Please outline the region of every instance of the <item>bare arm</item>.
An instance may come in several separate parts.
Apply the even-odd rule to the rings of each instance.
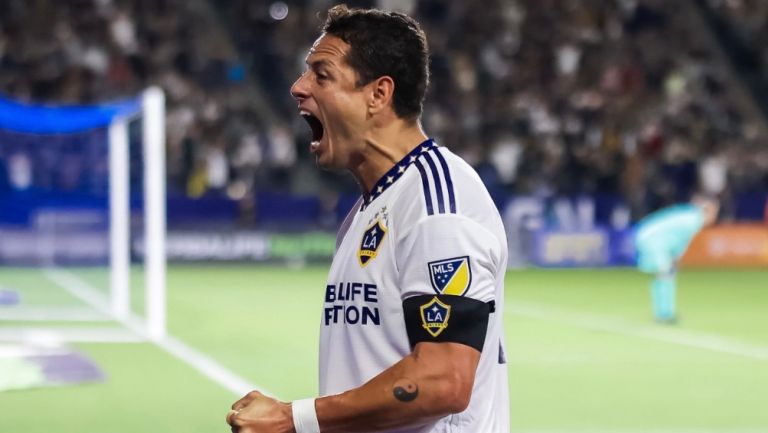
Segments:
[[[338,395],[316,399],[316,410],[322,433],[354,432],[389,429],[398,427],[423,424],[440,417],[463,411],[469,403],[480,352],[471,347],[456,343],[437,343],[423,342],[416,345],[413,352],[363,385]]]
[[[320,427],[322,433],[351,433],[420,425],[450,414],[463,411],[469,403],[480,352],[472,347],[457,343],[441,343],[423,342],[416,345],[413,352],[360,387],[336,395],[315,399],[315,406]],[[290,404],[282,403],[253,391],[234,404],[227,416],[227,422],[233,426],[233,432],[246,433],[270,433],[279,432],[294,433]]]

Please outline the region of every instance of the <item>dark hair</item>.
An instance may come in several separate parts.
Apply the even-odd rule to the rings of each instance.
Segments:
[[[395,84],[393,99],[393,107],[396,114],[401,118],[416,120],[422,114],[422,106],[429,80],[428,51],[426,36],[416,21],[405,14],[371,9],[351,9],[342,4],[329,9],[327,18],[322,28],[322,32],[339,38],[351,46],[345,60],[359,75],[358,86],[365,85],[382,76],[390,76]]]

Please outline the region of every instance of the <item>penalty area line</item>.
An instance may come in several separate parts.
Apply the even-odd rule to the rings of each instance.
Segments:
[[[252,390],[256,390],[270,397],[277,398],[273,393],[248,381],[225,367],[206,354],[192,347],[170,334],[161,339],[154,339],[149,337],[140,319],[135,314],[126,319],[114,319],[147,341],[154,344],[163,350],[191,367],[209,379],[240,397]],[[101,313],[113,317],[103,296],[99,291],[86,282],[69,272],[59,269],[46,269],[45,276],[50,280]]]
[[[514,430],[518,433],[766,433],[765,428],[725,428],[721,429],[695,428],[660,428],[640,429],[626,428],[628,429],[596,428],[589,428],[585,429],[528,429]]]
[[[554,322],[574,327],[642,338],[733,355],[764,361],[768,361],[768,347],[727,338],[722,336],[688,330],[675,327],[662,328],[658,326],[643,325],[592,314],[579,313],[525,302],[507,302],[505,306],[505,313],[525,317]]]

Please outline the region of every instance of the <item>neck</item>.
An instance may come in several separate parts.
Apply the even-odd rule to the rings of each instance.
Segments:
[[[365,149],[356,162],[350,169],[361,188],[363,194],[366,198],[371,189],[380,178],[411,151],[415,147],[428,138],[418,122],[395,122],[390,125],[372,130],[365,139]]]

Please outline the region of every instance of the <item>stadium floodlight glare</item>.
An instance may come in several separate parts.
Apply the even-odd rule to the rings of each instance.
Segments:
[[[84,293],[73,286],[88,287],[83,281],[74,281],[50,266],[56,262],[47,263],[48,275],[59,276],[64,286],[69,285],[68,291],[103,313],[141,333],[145,337],[158,340],[166,336],[165,238],[165,98],[161,89],[153,86],[136,97],[111,103],[87,106],[50,106],[26,104],[0,98],[0,130],[26,137],[33,137],[36,144],[45,145],[46,137],[53,141],[69,134],[87,134],[91,131],[106,130],[106,157],[108,185],[108,236],[109,289],[106,301],[102,293]],[[143,246],[145,302],[143,319],[131,314],[131,145],[131,123],[141,120],[141,155],[143,191],[132,191],[140,194],[143,205]],[[62,318],[52,314],[51,320],[58,321]],[[0,163],[3,157],[0,139]],[[75,315],[72,320],[86,320]],[[0,184],[0,199],[2,199],[2,184]],[[4,259],[0,254],[0,266]]]

